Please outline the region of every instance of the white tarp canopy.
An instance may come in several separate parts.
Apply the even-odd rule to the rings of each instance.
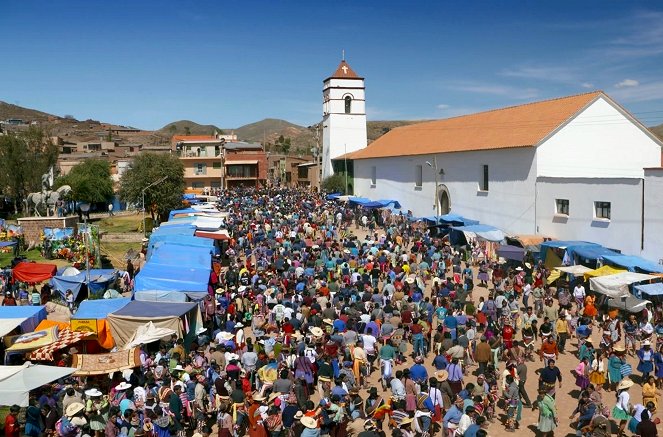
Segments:
[[[223,218],[218,217],[198,217],[192,222],[196,229],[200,230],[204,230],[215,231],[220,229],[224,225],[225,221]]]
[[[0,337],[3,337],[12,331],[17,327],[27,320],[27,318],[11,318],[7,319],[0,319]]]
[[[616,274],[590,278],[590,290],[600,293],[613,298],[617,298],[630,295],[629,284],[651,280],[657,278],[656,276],[632,272],[622,272],[617,274]]]
[[[632,295],[630,295],[617,298],[609,298],[607,303],[609,307],[618,309],[626,311],[630,313],[637,313],[641,312],[650,301],[640,299]]]
[[[20,366],[0,366],[0,405],[10,406],[15,404],[26,408],[29,404],[29,393],[30,391],[56,380],[70,375],[76,371],[74,368],[38,365],[27,362]]]
[[[123,348],[125,351],[135,347],[152,342],[177,333],[175,330],[168,328],[155,326],[152,322],[149,322],[137,328],[135,334]]]
[[[555,269],[566,273],[572,274],[572,275],[577,277],[579,276],[583,276],[585,272],[593,270],[593,269],[587,267],[582,265],[573,265],[571,266],[565,266],[555,267]]]

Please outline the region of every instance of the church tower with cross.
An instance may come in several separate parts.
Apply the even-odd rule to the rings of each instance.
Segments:
[[[345,154],[365,148],[367,144],[367,134],[364,79],[355,73],[345,60],[343,59],[334,73],[323,81],[323,121],[322,175],[323,179],[337,172],[347,173],[352,176],[351,162],[343,160],[331,165],[333,160]]]

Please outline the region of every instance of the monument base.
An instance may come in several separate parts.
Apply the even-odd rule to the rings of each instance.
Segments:
[[[56,217],[53,216],[49,217],[25,217],[17,219],[18,223],[22,227],[24,238],[26,243],[33,242],[39,243],[41,234],[44,228],[74,228],[75,234],[77,231],[77,225],[79,221],[78,216]]]

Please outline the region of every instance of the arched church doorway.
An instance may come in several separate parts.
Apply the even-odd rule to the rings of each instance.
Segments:
[[[444,185],[440,185],[438,189],[439,207],[439,214],[444,215],[450,213],[451,209],[451,205],[449,193],[447,187]]]

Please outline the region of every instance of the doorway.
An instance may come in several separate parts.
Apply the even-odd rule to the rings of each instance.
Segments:
[[[451,205],[449,193],[447,187],[444,185],[440,185],[438,189],[439,205],[440,212],[439,210],[438,215],[444,215],[448,214],[451,210]]]

